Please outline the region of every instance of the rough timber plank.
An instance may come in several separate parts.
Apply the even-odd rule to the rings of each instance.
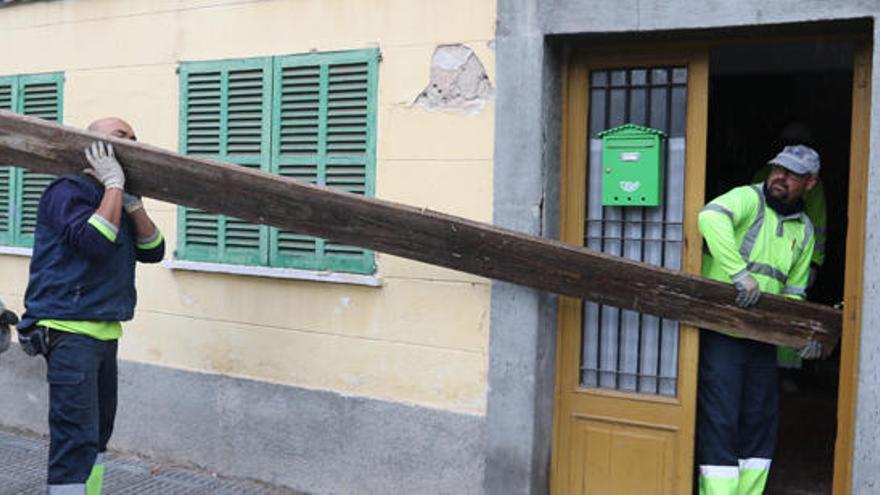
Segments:
[[[776,344],[801,346],[810,335],[823,342],[825,350],[833,349],[840,335],[841,312],[830,307],[765,295],[756,307],[744,310],[733,305],[734,291],[731,286],[550,240],[531,236],[458,217],[296,182],[292,180],[216,161],[185,156],[144,144],[103,137],[112,143],[126,172],[128,190],[145,196],[325,238],[460,271],[677,320],[689,324]],[[81,151],[99,136],[80,130],[0,110],[0,163],[10,163],[40,172],[59,174],[74,173],[86,166]]]

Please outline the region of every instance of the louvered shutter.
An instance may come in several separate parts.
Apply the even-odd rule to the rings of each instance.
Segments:
[[[181,117],[180,148],[182,153],[217,159],[254,169],[269,170],[270,150],[271,58],[183,64],[180,70]],[[179,243],[177,256],[183,259],[229,263],[265,265],[268,261],[268,227],[248,223],[234,218],[190,208],[179,208]]]
[[[12,212],[14,189],[14,177],[16,172],[14,168],[10,166],[0,166],[0,244],[10,245],[13,241],[13,220],[14,216]],[[0,77],[0,109],[4,110],[13,111],[13,105],[16,95],[16,77]]]
[[[351,193],[374,196],[376,87],[378,50],[360,50],[346,52],[300,55],[276,58],[274,69],[274,112],[272,133],[273,151],[273,172],[299,180],[335,187]],[[367,273],[374,272],[374,257],[371,251],[343,245],[330,241],[272,228],[270,232],[270,264],[276,266]]]
[[[54,122],[61,123],[63,118],[62,107],[62,95],[63,75],[58,73],[29,76],[20,76],[18,98],[20,105],[17,111],[23,114],[44,119]],[[18,193],[21,215],[18,221],[19,235],[16,244],[24,246],[32,246],[36,224],[37,211],[41,195],[48,184],[54,179],[53,175],[35,173],[24,169],[18,169],[20,187]]]

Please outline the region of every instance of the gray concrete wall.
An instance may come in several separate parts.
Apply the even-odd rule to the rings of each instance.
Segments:
[[[154,459],[196,465],[226,475],[256,479],[312,493],[481,493],[484,467],[485,418],[235,378],[203,374],[123,361],[120,367],[120,407],[110,448],[144,455]],[[47,433],[47,389],[43,359],[26,357],[15,345],[0,358],[0,426]]]
[[[624,0],[614,1],[544,0],[537,2],[541,9],[540,16],[544,34],[555,34],[681,30],[690,29],[721,28],[832,20],[862,17],[873,17],[880,9],[877,0]]]
[[[778,24],[874,18],[880,13],[878,0],[637,0],[603,1],[565,0],[498,0],[496,141],[495,158],[495,223],[532,234],[553,237],[557,216],[543,212],[558,199],[549,179],[558,171],[558,160],[551,148],[558,145],[558,76],[554,70],[559,53],[546,43],[548,35],[667,32],[666,39],[675,39],[676,32],[764,27],[764,33],[774,33]],[[547,422],[551,420],[553,367],[543,361],[554,354],[555,300],[526,289],[498,283],[493,284],[487,441],[486,492],[491,493],[543,493],[547,491],[547,461],[551,431]],[[873,493],[880,488],[880,335],[874,329],[880,327],[880,283],[875,282],[880,278],[880,201],[868,202],[864,296],[852,493]],[[880,58],[874,54],[869,197],[880,195],[880,104]],[[880,42],[875,25],[875,47]]]
[[[865,258],[861,333],[858,376],[854,451],[853,456],[852,493],[880,493],[880,331],[880,282],[880,218],[880,176],[880,79],[880,57],[877,50],[880,45],[880,30],[875,22],[872,80],[869,172],[867,188],[868,194],[865,242]],[[880,15],[880,3],[875,3],[875,11]]]
[[[560,102],[558,61],[554,50],[546,45],[538,24],[537,9],[531,0],[499,1],[499,17],[496,35],[497,65],[497,92],[494,179],[494,223],[536,236],[558,238],[558,183]],[[538,494],[548,492],[550,445],[552,426],[555,356],[556,296],[505,283],[494,282],[492,291],[486,465],[485,492],[492,494]]]

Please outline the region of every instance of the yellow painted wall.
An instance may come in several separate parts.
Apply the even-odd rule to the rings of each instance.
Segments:
[[[477,114],[425,110],[411,104],[429,81],[431,55],[438,44],[462,43],[475,50],[494,84],[494,50],[495,0],[81,0],[61,0],[0,8],[0,75],[61,71],[65,73],[64,122],[79,127],[98,117],[115,113],[131,121],[141,141],[176,150],[178,131],[178,80],[175,70],[179,62],[379,47],[383,56],[379,67],[377,197],[482,220],[491,221],[494,106],[490,102]],[[376,257],[382,288],[172,270],[158,266],[141,266],[138,273],[139,304],[136,319],[127,324],[121,347],[122,359],[249,378],[477,414],[485,413],[488,338],[489,288],[488,280],[380,254]],[[26,282],[28,257],[0,255],[1,297],[19,311]],[[170,258],[176,241],[176,206],[148,200],[148,209],[167,237]]]

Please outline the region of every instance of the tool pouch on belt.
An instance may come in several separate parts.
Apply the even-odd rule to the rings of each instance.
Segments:
[[[25,330],[19,330],[18,338],[21,348],[27,355],[32,356],[42,355],[47,356],[49,348],[48,339],[48,331],[45,327],[35,326]]]

